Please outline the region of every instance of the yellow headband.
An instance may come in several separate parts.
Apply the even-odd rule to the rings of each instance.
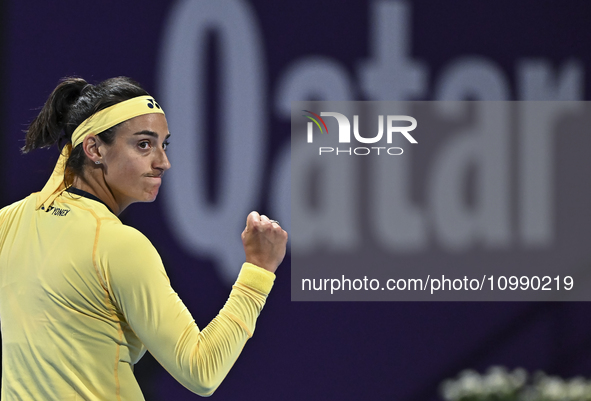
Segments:
[[[53,202],[58,195],[65,190],[64,175],[66,163],[70,155],[72,148],[83,142],[84,138],[90,135],[97,135],[114,126],[135,117],[147,114],[157,113],[164,114],[164,112],[151,96],[140,96],[116,104],[100,111],[92,115],[81,123],[76,129],[72,135],[71,144],[67,144],[63,149],[50,178],[38,195],[36,208],[46,210]]]

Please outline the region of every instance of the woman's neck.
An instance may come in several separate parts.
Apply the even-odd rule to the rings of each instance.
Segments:
[[[118,216],[129,204],[121,204],[117,201],[115,196],[109,188],[105,180],[104,179],[102,169],[96,168],[93,172],[89,173],[87,170],[84,177],[75,176],[71,187],[73,187],[89,193],[97,197],[110,208],[113,213]]]

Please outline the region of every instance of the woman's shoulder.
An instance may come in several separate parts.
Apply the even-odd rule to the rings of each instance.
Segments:
[[[149,270],[155,272],[162,272],[163,270],[161,259],[157,251],[147,237],[138,230],[134,228],[123,224],[110,221],[105,224],[101,224],[100,231],[96,244],[95,253],[99,267],[105,277],[123,277],[131,279],[137,274],[145,274]]]
[[[3,212],[7,212],[7,211],[16,209],[23,206],[27,201],[31,201],[35,199],[36,193],[34,193],[24,198],[5,206],[0,209],[0,213]]]
[[[99,237],[100,245],[113,249],[123,248],[123,249],[154,248],[152,244],[145,235],[135,228],[122,223],[117,219],[110,219],[101,222]]]
[[[34,193],[25,198],[24,198],[6,206],[2,207],[0,210],[0,222],[4,220],[8,215],[13,215],[19,211],[22,211],[27,205],[31,205],[35,201],[36,193]]]

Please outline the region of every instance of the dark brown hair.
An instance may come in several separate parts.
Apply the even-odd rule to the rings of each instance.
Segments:
[[[51,94],[37,117],[33,120],[26,131],[25,144],[21,149],[23,153],[39,148],[46,148],[56,144],[60,147],[71,142],[72,133],[82,122],[95,113],[113,105],[132,98],[148,94],[138,83],[126,77],[118,77],[105,80],[95,85],[90,84],[81,78],[69,77],[63,78]],[[72,152],[66,164],[65,180],[66,186],[70,186],[74,176],[83,177],[83,169],[87,158],[80,143]],[[113,143],[117,125],[104,131],[98,135],[103,142],[109,144]]]

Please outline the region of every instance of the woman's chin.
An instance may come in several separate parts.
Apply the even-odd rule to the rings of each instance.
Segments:
[[[149,193],[144,202],[153,202],[155,201],[157,197],[159,192],[157,188],[154,192]]]
[[[150,203],[155,201],[157,197],[158,193],[158,190],[154,191],[146,192],[140,197],[141,196],[136,197],[135,196],[133,200],[131,200],[130,204],[137,203]]]

